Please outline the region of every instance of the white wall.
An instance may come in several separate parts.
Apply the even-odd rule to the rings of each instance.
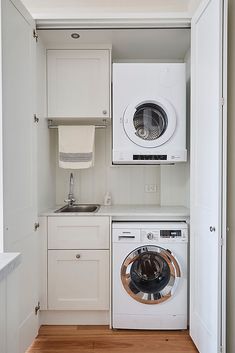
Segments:
[[[46,50],[43,45],[39,37],[37,45],[36,59],[37,61],[37,109],[36,113],[39,120],[37,127],[37,161],[38,201],[38,213],[39,213],[55,205],[55,186],[56,174],[55,149],[56,145],[53,139],[53,135],[48,128],[47,120],[45,118],[47,114],[47,110],[46,103],[47,105],[46,90]]]
[[[2,138],[2,84],[0,84],[0,253],[3,252],[3,168],[2,143],[3,145]],[[1,27],[2,27],[1,20],[1,5],[0,8],[0,48],[2,48],[2,39],[1,41],[2,36],[2,32]],[[2,57],[0,53],[0,82],[2,82]]]
[[[146,168],[146,166],[111,166],[111,138],[110,134],[111,130],[110,127],[106,129],[97,129],[95,139],[95,166],[89,169],[78,171],[74,171],[75,181],[75,194],[79,202],[89,203],[103,203],[104,196],[107,191],[111,192],[114,204],[159,204],[160,200],[160,166],[151,166]],[[68,192],[69,170],[64,170],[58,167],[58,162],[57,162],[56,185],[56,198],[57,204],[62,204],[67,196]],[[157,193],[145,193],[145,184],[157,184]],[[57,131],[53,131],[57,136]]]
[[[190,142],[190,80],[191,72],[190,48],[185,56],[186,70],[186,105],[187,103],[186,112],[186,124],[187,136],[186,140],[188,156],[188,160],[187,163],[181,163],[169,166],[161,166],[161,188],[160,192],[161,198],[161,205],[180,205],[184,206],[189,207],[190,183],[190,162],[189,158],[190,154],[189,150]]]
[[[191,0],[190,2],[189,0],[188,8],[189,14],[192,15],[193,15],[193,14],[199,5],[202,0]]]
[[[183,163],[178,165],[168,166],[111,166],[111,135],[110,137],[111,128],[106,129],[97,129],[95,139],[95,166],[89,169],[78,171],[73,171],[75,178],[75,196],[79,202],[88,203],[103,203],[105,192],[111,191],[113,204],[146,204],[179,205],[188,206],[188,164]],[[56,161],[57,165],[56,176],[56,204],[63,204],[68,194],[68,187],[70,170],[65,170],[58,167],[58,156],[56,151]],[[145,184],[157,184],[157,193],[149,193],[145,191]],[[53,130],[54,138],[56,141],[56,150],[58,150],[57,130]]]
[[[235,4],[234,0],[229,0],[229,29],[228,33],[229,37],[228,40],[229,44],[228,61],[228,219],[229,231],[227,235],[227,278],[227,353],[235,353],[235,336],[234,332],[235,324],[235,271],[234,273],[235,265],[235,216],[235,153],[235,141],[234,137],[235,127],[235,84]]]
[[[167,205],[168,206],[172,205],[189,207],[189,162],[187,163],[181,163],[170,166],[161,166],[161,188],[160,192],[161,196],[161,205],[163,206]]]
[[[84,17],[93,18],[98,18],[102,16],[112,17],[114,15],[127,14],[131,17],[139,14],[139,17],[144,17],[144,15],[159,15],[159,12],[172,13],[186,13],[192,10],[200,0],[145,0],[121,0],[117,1],[103,0],[66,0],[68,1],[60,0],[55,1],[53,0],[21,0],[28,9],[34,18],[80,18]]]

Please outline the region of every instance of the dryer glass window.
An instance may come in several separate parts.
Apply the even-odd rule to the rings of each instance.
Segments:
[[[168,120],[167,115],[163,108],[158,105],[154,103],[145,103],[138,106],[134,114],[133,121],[134,127],[136,131],[135,134],[139,137],[144,140],[155,140],[162,136],[166,130],[168,125]]]
[[[180,276],[180,268],[177,261],[171,252],[158,246],[143,246],[132,251],[126,258],[123,263],[121,271],[121,279],[124,287],[129,295],[136,300],[145,304],[157,304],[169,299],[172,295],[177,284],[177,281]]]

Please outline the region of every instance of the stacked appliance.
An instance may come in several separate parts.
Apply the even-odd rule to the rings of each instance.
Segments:
[[[185,162],[187,159],[186,142],[186,88],[185,63],[113,63],[113,70],[113,164],[170,164],[178,162]]]
[[[113,239],[113,272],[112,295],[113,299],[112,308],[112,328],[133,329],[187,329],[187,260],[188,228],[186,222],[113,222],[112,241]]]

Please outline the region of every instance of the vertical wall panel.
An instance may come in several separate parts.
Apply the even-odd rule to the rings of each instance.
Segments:
[[[79,202],[87,203],[92,202],[103,203],[105,192],[110,191],[112,195],[113,204],[160,204],[160,166],[111,166],[111,133],[110,128],[106,129],[100,129],[96,130],[95,141],[95,166],[89,169],[77,171],[73,171],[75,178],[75,194]],[[62,204],[68,193],[68,186],[70,170],[64,170],[58,167],[58,156],[56,156],[57,169],[56,176],[56,198],[57,204]],[[145,184],[157,184],[157,192],[151,193],[147,193],[145,190]],[[58,141],[56,141],[56,148],[58,151]],[[56,137],[57,134],[55,130]]]
[[[228,220],[229,230],[227,240],[228,245],[227,248],[228,254],[227,267],[228,273],[227,280],[228,286],[227,309],[227,353],[231,353],[235,352],[235,337],[234,333],[235,321],[235,282],[234,278],[235,258],[234,254],[235,252],[235,194],[235,141],[234,137],[235,125],[235,99],[234,101],[235,93],[235,4],[234,0],[229,0],[229,4],[228,19],[229,23],[228,32],[228,105],[228,209]]]

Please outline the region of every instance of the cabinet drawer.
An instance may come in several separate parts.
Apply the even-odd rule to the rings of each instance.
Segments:
[[[48,217],[48,249],[109,249],[109,217]]]
[[[48,250],[48,309],[57,310],[109,310],[109,250]]]

